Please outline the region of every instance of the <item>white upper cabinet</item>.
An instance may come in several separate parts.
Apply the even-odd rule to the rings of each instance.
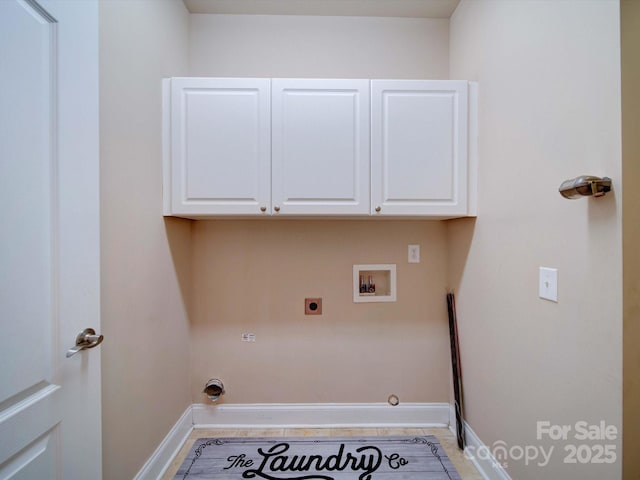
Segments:
[[[165,207],[165,214],[191,216],[225,214],[268,214],[271,209],[270,186],[271,167],[270,162],[271,154],[270,79],[258,79],[174,78],[165,82],[165,103],[168,97],[166,89],[170,88],[170,117],[165,116],[165,124],[170,121],[170,147],[165,144],[165,153],[170,150],[170,161],[165,160]]]
[[[468,196],[468,81],[373,80],[371,84],[372,112],[371,182],[372,202],[372,215],[453,217],[469,215]]]
[[[320,79],[173,78],[164,81],[164,214],[191,218],[218,216],[330,216],[451,218],[476,215],[476,119],[477,85],[464,81]]]
[[[321,215],[368,214],[370,210],[370,111],[369,80],[272,79],[272,203],[275,214]]]

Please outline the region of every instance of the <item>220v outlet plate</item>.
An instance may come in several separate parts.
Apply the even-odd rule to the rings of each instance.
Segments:
[[[305,315],[322,315],[322,298],[305,298]]]

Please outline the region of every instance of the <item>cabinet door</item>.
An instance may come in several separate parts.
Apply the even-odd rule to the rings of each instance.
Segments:
[[[468,85],[466,81],[447,81],[373,80],[372,85],[372,215],[403,215],[458,216],[467,214],[467,116],[468,110],[467,95]]]
[[[176,215],[270,214],[270,79],[194,78],[172,78],[171,83],[171,121],[170,214]]]
[[[370,133],[370,101],[368,80],[346,80],[272,79],[272,110],[273,146],[272,193],[274,213],[283,214],[314,214],[323,215],[368,214],[370,210]]]

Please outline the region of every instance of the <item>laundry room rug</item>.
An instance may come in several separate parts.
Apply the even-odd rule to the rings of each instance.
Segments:
[[[412,437],[326,438],[203,438],[196,440],[191,450],[173,480],[219,480],[252,479],[283,480],[462,480],[434,435]]]

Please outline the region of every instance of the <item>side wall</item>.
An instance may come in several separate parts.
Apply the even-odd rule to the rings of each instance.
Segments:
[[[639,219],[640,205],[640,192],[637,187],[640,181],[640,139],[638,135],[640,128],[640,94],[637,89],[640,84],[640,3],[634,0],[622,0],[621,5],[622,100],[622,136],[624,200],[623,221],[623,247],[624,265],[623,270],[624,294],[624,386],[623,390],[624,394],[624,436],[623,471],[625,479],[640,479],[640,458],[637,453],[640,446],[640,423],[637,418],[640,407],[640,350],[637,343],[640,336],[640,258],[640,223]]]
[[[271,219],[259,221],[198,221],[193,226],[193,260],[192,397],[195,404],[208,401],[201,392],[208,377],[221,377],[227,389],[222,403],[265,403],[384,402],[392,392],[403,402],[444,402],[448,400],[449,372],[448,337],[445,296],[446,278],[446,225],[440,222],[279,220]],[[352,78],[448,78],[448,20],[346,17],[191,15],[190,75],[224,76]],[[352,302],[352,264],[397,263],[398,272],[398,299],[397,303],[356,304]],[[304,297],[323,297],[323,316],[304,316]],[[407,244],[421,244],[422,264],[407,264]],[[241,343],[242,333],[256,333],[256,343]]]
[[[100,90],[102,277],[102,322],[105,341],[101,347],[103,371],[103,479],[108,480],[130,479],[136,474],[189,404],[189,338],[185,296],[189,279],[190,222],[176,219],[163,220],[162,215],[161,106],[161,77],[187,74],[188,14],[181,1],[110,1],[100,2]]]
[[[542,478],[583,479],[621,478],[622,309],[620,67],[619,7],[617,1],[521,1],[515,2],[462,0],[450,22],[450,75],[480,82],[479,126],[480,136],[479,218],[458,220],[449,223],[451,283],[457,294],[468,423],[491,449],[497,446],[554,449],[546,467],[541,457],[527,463],[517,452],[504,458],[512,478],[521,480]],[[601,199],[564,200],[556,191],[562,181],[582,174],[607,175],[614,180],[614,192]],[[613,464],[564,464],[567,445],[584,445],[590,450],[594,444],[614,444],[617,461]],[[538,268],[542,266],[559,268],[559,303],[538,299]],[[576,437],[578,420],[597,425],[602,421],[617,428],[616,440],[584,441]],[[547,434],[537,435],[537,421],[570,426],[566,440],[551,441]]]

